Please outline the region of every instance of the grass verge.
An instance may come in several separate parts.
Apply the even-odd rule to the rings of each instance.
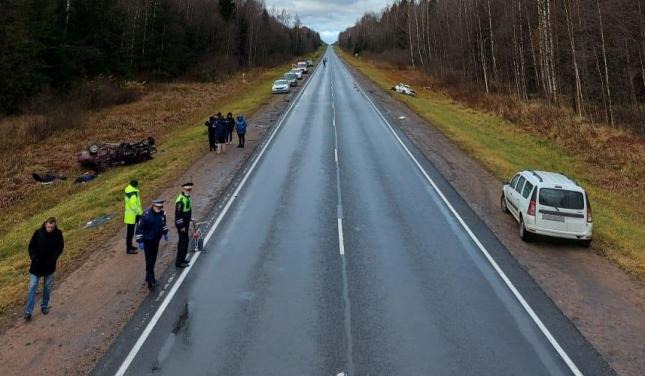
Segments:
[[[64,233],[66,248],[58,264],[57,276],[59,280],[74,270],[94,251],[116,234],[122,227],[122,192],[128,181],[135,176],[140,182],[144,204],[157,195],[173,180],[207,152],[207,131],[203,124],[206,118],[215,111],[242,113],[248,116],[271,100],[272,95],[270,89],[272,82],[289,69],[289,64],[271,69],[247,73],[246,82],[241,84],[241,75],[233,77],[228,84],[179,84],[162,87],[142,98],[140,102],[108,109],[91,115],[95,126],[106,127],[98,131],[86,128],[68,130],[54,137],[38,151],[25,152],[25,158],[32,157],[35,152],[50,154],[55,145],[61,145],[64,152],[74,158],[78,145],[70,145],[74,139],[81,139],[80,144],[86,144],[95,140],[96,135],[115,138],[124,137],[123,121],[137,123],[158,136],[158,152],[154,159],[142,164],[110,169],[96,180],[86,184],[75,185],[68,181],[51,186],[38,186],[25,198],[3,213],[0,222],[4,228],[0,232],[0,314],[4,323],[12,322],[6,314],[23,303],[27,287],[27,276],[30,263],[26,248],[33,231],[49,216],[55,216]],[[88,220],[105,214],[116,214],[115,218],[99,229],[82,229]],[[196,104],[191,95],[209,98]],[[217,95],[206,95],[213,90],[219,91]],[[33,158],[46,163],[48,158]],[[313,55],[319,56],[322,50]]]
[[[399,82],[422,86],[406,71],[354,57],[336,49],[343,59],[374,82],[434,125],[482,164],[501,181],[506,180],[516,172],[525,169],[531,169],[563,172],[577,180],[588,191],[594,212],[594,249],[621,267],[640,278],[645,280],[645,208],[640,204],[645,198],[645,192],[641,189],[645,175],[645,167],[634,162],[618,169],[611,165],[602,164],[604,160],[625,152],[620,143],[597,141],[603,144],[591,162],[580,152],[570,150],[560,144],[558,140],[519,126],[495,114],[477,110],[456,102],[446,95],[434,91],[418,90],[418,97],[411,97],[388,91],[392,86]],[[626,179],[626,174],[634,184],[619,186],[606,182]],[[598,135],[617,133],[622,131],[594,128]],[[636,139],[638,150],[642,151],[643,139]],[[642,154],[632,159],[638,161]]]

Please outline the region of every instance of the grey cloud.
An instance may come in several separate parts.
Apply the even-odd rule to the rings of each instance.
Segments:
[[[324,40],[330,43],[336,41],[338,34],[346,28],[353,25],[365,12],[370,11],[378,12],[391,2],[386,0],[317,0],[311,1],[301,0],[277,0],[273,2],[267,2],[267,7],[274,7],[279,10],[284,9],[293,16],[298,15],[303,24],[319,32]]]

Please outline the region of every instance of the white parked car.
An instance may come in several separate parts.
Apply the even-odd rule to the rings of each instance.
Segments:
[[[288,81],[291,87],[292,86],[296,86],[297,84],[297,78],[296,74],[292,73],[293,72],[289,72],[284,74],[284,79]]]
[[[591,242],[593,229],[592,212],[588,197],[584,189],[571,179],[563,174],[550,172],[526,170],[518,173],[507,183],[502,187],[501,207],[504,212],[512,214],[518,222],[520,237],[527,242],[534,234],[578,240],[585,246],[589,246]]]
[[[392,91],[393,90],[399,93],[414,96],[416,96],[416,93],[414,89],[413,89],[408,85],[401,83],[398,84],[392,87]]]
[[[291,74],[292,73],[296,74],[297,78],[297,79],[301,80],[303,77],[303,71],[301,69],[295,68],[291,70]]]
[[[303,73],[307,74],[308,72],[308,66],[306,61],[301,61],[297,63],[297,68],[299,68],[303,70]]]
[[[284,93],[289,93],[290,91],[290,85],[288,81],[283,79],[281,79],[275,81],[272,87],[272,92],[273,94]]]

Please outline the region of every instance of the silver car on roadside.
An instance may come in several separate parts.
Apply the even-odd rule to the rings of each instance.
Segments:
[[[284,79],[288,81],[291,87],[292,86],[297,86],[297,78],[296,74],[289,72],[284,74]]]
[[[280,80],[276,80],[272,86],[272,94],[289,93],[290,91],[290,85],[288,81],[283,79],[278,79]]]

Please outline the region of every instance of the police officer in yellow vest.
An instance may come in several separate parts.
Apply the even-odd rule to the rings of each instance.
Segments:
[[[135,226],[139,219],[143,213],[143,211],[140,199],[140,193],[138,189],[138,182],[136,179],[132,179],[129,184],[125,189],[125,194],[124,198],[125,204],[124,222],[127,228],[126,233],[126,250],[127,254],[137,254],[137,247],[134,247],[132,243],[135,231]]]
[[[175,266],[179,268],[187,267],[189,263],[186,259],[188,248],[189,238],[189,234],[192,212],[192,206],[190,194],[192,190],[193,184],[192,182],[187,182],[182,185],[183,191],[177,198],[175,204],[175,223],[179,236],[176,261]]]

